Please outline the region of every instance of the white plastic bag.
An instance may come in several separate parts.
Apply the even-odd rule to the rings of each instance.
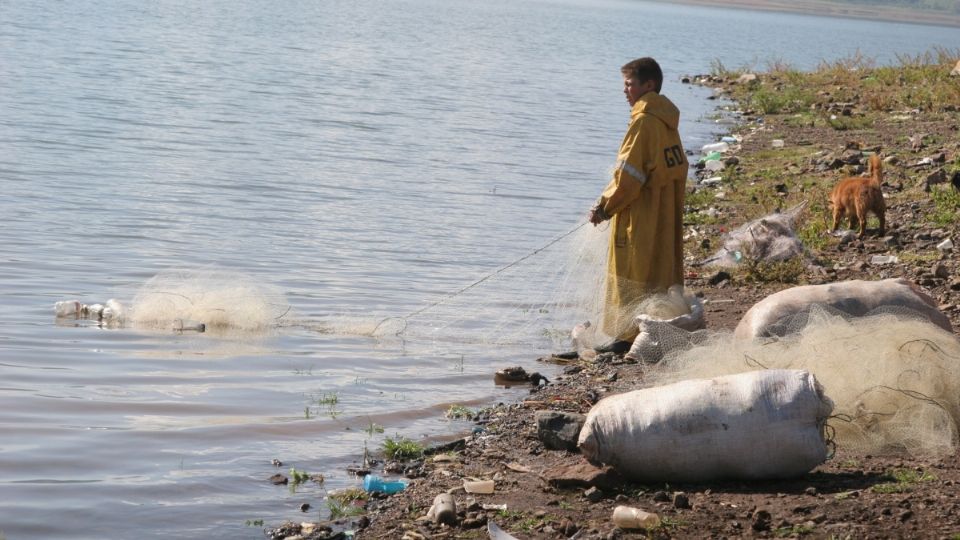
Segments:
[[[812,374],[801,370],[764,370],[708,379],[691,380],[612,396],[599,401],[590,411],[577,443],[581,451],[591,462],[611,465],[625,477],[642,482],[706,481],[720,479],[780,479],[802,475],[824,461],[828,454],[822,428],[832,409]]]

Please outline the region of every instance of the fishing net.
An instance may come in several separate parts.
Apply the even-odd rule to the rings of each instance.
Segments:
[[[729,268],[737,266],[744,260],[772,262],[783,261],[802,255],[804,251],[802,243],[795,233],[796,224],[807,203],[803,202],[785,211],[771,214],[749,222],[730,232],[724,238],[722,247],[712,256],[703,261],[703,265]]]
[[[290,307],[282,293],[241,273],[212,268],[191,270],[172,270],[161,272],[142,285],[133,298],[130,308],[129,322],[138,327],[160,329],[174,328],[179,324],[203,323],[208,331],[238,330],[243,331],[262,331],[277,327],[281,320],[288,315]]]
[[[834,414],[829,423],[838,446],[856,453],[879,455],[937,456],[951,454],[957,450],[960,415],[960,343],[954,335],[929,322],[926,317],[904,308],[880,308],[860,317],[855,317],[816,304],[805,311],[780,321],[785,337],[738,341],[730,333],[687,332],[677,329],[665,329],[660,338],[671,352],[649,372],[648,381],[658,385],[689,379],[706,378],[761,369],[802,369],[813,373],[835,405]]]

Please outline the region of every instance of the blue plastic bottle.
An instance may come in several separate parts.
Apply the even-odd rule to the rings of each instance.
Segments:
[[[402,491],[407,487],[407,483],[403,481],[386,481],[379,476],[370,474],[364,477],[363,486],[366,491],[371,492],[382,492],[388,494],[396,493]]]

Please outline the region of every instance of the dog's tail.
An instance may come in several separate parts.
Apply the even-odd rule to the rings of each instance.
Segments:
[[[880,156],[877,154],[873,154],[870,158],[870,169],[872,173],[872,183],[876,185],[879,189],[882,181],[882,162]]]

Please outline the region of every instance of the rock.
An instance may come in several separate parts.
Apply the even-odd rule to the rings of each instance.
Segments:
[[[899,247],[899,241],[897,236],[890,235],[883,238],[882,240],[883,244],[887,247]]]
[[[574,523],[570,519],[565,519],[561,522],[559,527],[565,538],[571,538],[578,532],[580,528]]]
[[[464,529],[474,529],[479,528],[485,525],[487,520],[486,516],[482,515],[474,518],[468,518],[464,519],[461,523],[461,527]]]
[[[954,245],[951,239],[947,237],[947,239],[937,244],[936,249],[942,252],[949,251],[953,249]]]
[[[945,264],[938,263],[934,265],[932,271],[934,276],[940,279],[945,279],[949,278],[949,270]]]
[[[817,494],[817,490],[816,488],[811,486],[805,489],[804,493],[809,496],[816,496]]]
[[[670,498],[668,494],[664,491],[656,491],[653,495],[653,502],[669,502]]]
[[[943,168],[939,168],[925,177],[922,181],[921,184],[925,192],[929,192],[932,185],[944,183],[947,181],[947,176]]]
[[[309,503],[302,503],[299,508],[301,512],[308,512],[311,507]]]
[[[729,167],[730,166],[735,166],[739,164],[740,163],[740,159],[736,156],[730,156],[724,159],[724,164]]]
[[[599,489],[595,487],[591,487],[584,492],[584,496],[592,503],[596,503],[602,500],[604,496],[603,492]]]
[[[955,77],[960,76],[960,61],[957,62],[957,63],[951,71],[949,75]]]
[[[558,488],[581,487],[589,487],[593,486],[603,489],[612,489],[621,483],[621,478],[609,465],[602,468],[595,467],[584,460],[577,464],[545,472],[543,478],[552,486]]]
[[[898,519],[902,522],[904,522],[908,520],[913,517],[913,513],[912,510],[907,509],[909,510],[905,510],[899,514]]]
[[[843,153],[840,158],[845,164],[852,165],[859,165],[863,154],[858,150],[848,150]]]
[[[769,530],[771,525],[772,517],[768,511],[764,510],[757,510],[753,515],[753,520],[752,527],[754,531],[760,532]]]
[[[736,81],[737,84],[746,84],[757,80],[757,75],[752,73],[743,73]]]
[[[691,507],[688,496],[683,492],[676,492],[673,496],[673,503],[675,508],[682,509],[690,509]]]
[[[894,155],[891,155],[884,158],[883,163],[889,165],[896,165],[900,161],[898,157]]]
[[[278,473],[270,477],[269,480],[272,484],[277,485],[286,485],[289,481],[287,477],[282,474]]]
[[[708,279],[708,283],[715,286],[724,281],[727,281],[731,279],[731,275],[723,270],[719,271]]]

